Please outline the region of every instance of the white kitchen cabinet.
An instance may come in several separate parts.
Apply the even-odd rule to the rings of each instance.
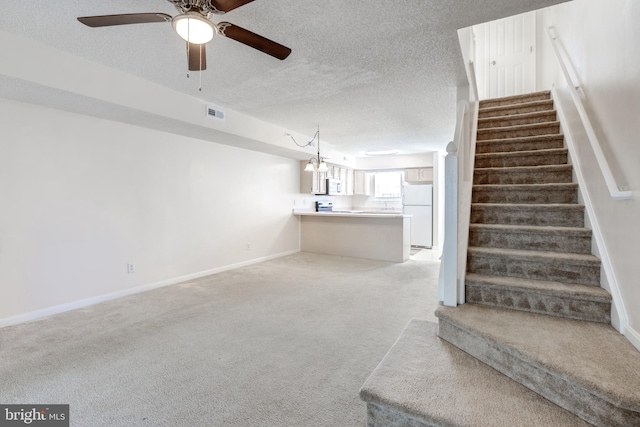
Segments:
[[[336,171],[339,175],[339,169],[337,166],[329,165],[328,166],[328,170],[326,173],[326,178],[330,178],[331,179],[336,178]]]
[[[347,169],[346,176],[346,184],[344,184],[346,189],[346,194],[349,195],[353,195],[354,193],[354,170],[352,169]]]
[[[341,187],[341,194],[345,195],[349,195],[352,194],[352,189],[350,193],[349,188],[349,177],[348,175],[349,169],[345,168],[340,168],[340,171],[339,178],[342,184]]]
[[[433,168],[414,168],[410,169],[404,169],[404,178],[406,182],[433,182]]]
[[[366,171],[358,170],[354,170],[354,188],[353,195],[370,195],[370,179],[369,175]]]

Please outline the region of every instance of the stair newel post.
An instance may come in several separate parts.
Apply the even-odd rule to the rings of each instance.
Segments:
[[[456,306],[458,301],[458,285],[457,281],[458,261],[458,151],[458,147],[453,140],[446,146],[447,154],[445,158],[445,216],[444,221],[445,235],[445,239],[443,247],[442,266],[443,278],[443,290],[441,298],[445,306]]]

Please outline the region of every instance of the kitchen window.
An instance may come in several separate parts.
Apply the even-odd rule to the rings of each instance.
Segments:
[[[374,175],[375,198],[400,198],[402,193],[402,172],[377,172]]]

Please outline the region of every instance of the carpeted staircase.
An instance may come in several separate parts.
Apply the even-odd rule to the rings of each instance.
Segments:
[[[454,346],[450,347],[429,335],[429,328],[417,321],[410,325],[361,389],[361,396],[367,403],[370,426],[493,425],[545,425],[549,416],[558,421],[553,425],[585,425],[584,421],[597,426],[640,426],[640,353],[611,326],[611,296],[600,285],[600,260],[591,253],[591,230],[584,228],[584,206],[578,204],[578,185],[572,181],[572,170],[549,91],[532,94],[482,101],[479,113],[466,280],[466,304],[455,308],[442,306],[435,312],[439,320],[438,337]],[[485,371],[477,387],[461,387],[456,381],[461,362],[453,362],[459,348],[525,387],[507,393],[497,392],[500,374],[493,370]],[[414,358],[407,365],[420,367],[409,372],[397,362],[419,345],[440,348],[438,357],[448,361],[435,368],[427,357],[417,366]],[[453,377],[424,389],[410,384],[440,375],[443,368]],[[558,405],[550,409],[525,394],[532,393]],[[491,400],[507,402],[504,410],[492,409]],[[449,398],[437,404],[439,393],[446,393]],[[421,330],[428,338],[411,337]],[[532,403],[527,407],[519,403],[524,399]],[[521,417],[513,424],[513,412]]]

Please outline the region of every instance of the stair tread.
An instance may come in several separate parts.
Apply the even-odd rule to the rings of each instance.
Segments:
[[[441,321],[445,320],[466,331],[500,347],[524,362],[536,366],[544,372],[563,379],[588,391],[592,394],[619,407],[632,411],[640,412],[640,353],[620,334],[609,325],[562,318],[519,311],[509,310],[472,304],[467,304],[455,308],[440,306],[436,311],[436,315]]]
[[[581,227],[544,226],[528,225],[487,224],[480,223],[470,223],[470,229],[499,231],[516,232],[531,234],[548,234],[570,236],[592,236],[592,230],[587,228]]]
[[[550,149],[545,149],[529,150],[517,151],[499,152],[483,153],[479,153],[475,155],[476,159],[480,158],[503,157],[513,157],[533,155],[538,155],[563,153],[567,153],[569,149],[563,148],[554,148]]]
[[[487,275],[475,273],[467,273],[466,280],[471,282],[482,283],[483,285],[500,288],[506,288],[523,291],[528,291],[544,295],[564,296],[584,300],[606,302],[611,302],[611,295],[604,289],[599,287],[576,284],[571,284],[554,281],[533,280],[515,277]]]
[[[512,259],[522,259],[559,264],[563,264],[570,263],[586,265],[600,265],[601,261],[598,257],[590,254],[583,254],[560,252],[556,252],[516,249],[493,248],[470,246],[468,249],[469,254],[496,256],[501,256]]]
[[[437,324],[414,318],[366,381],[359,393],[363,400],[395,410],[428,425],[473,425],[477,426],[520,425],[526,419],[528,427],[558,425],[576,427],[587,427],[589,424],[545,399],[447,342],[437,337]]]
[[[561,171],[572,170],[572,165],[568,164],[558,164],[556,165],[547,165],[525,166],[492,167],[480,168],[474,168],[474,172],[506,172],[504,173],[513,172],[530,172]]]

